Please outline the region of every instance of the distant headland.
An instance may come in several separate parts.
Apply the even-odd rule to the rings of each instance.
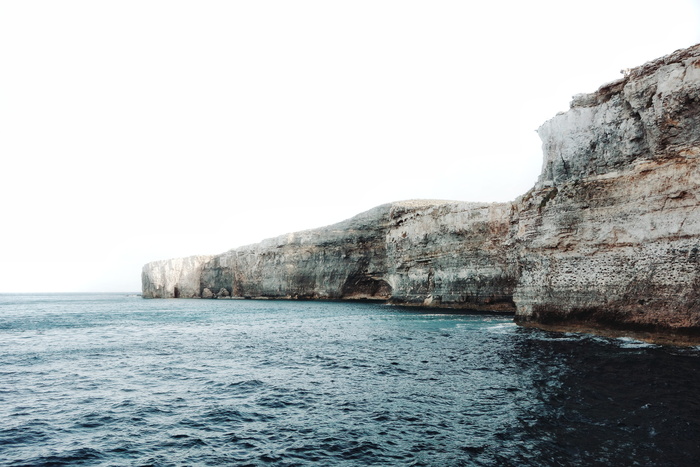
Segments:
[[[399,202],[383,205],[334,225],[285,235],[216,255],[187,257],[147,263],[142,269],[143,298],[261,298],[274,299],[383,300],[395,304],[505,312],[514,312],[517,323],[554,329],[659,332],[691,340],[700,338],[700,44],[624,71],[624,76],[593,93],[574,96],[570,109],[543,124],[538,131],[543,143],[544,161],[541,175],[532,190],[509,203],[478,203],[428,200]]]

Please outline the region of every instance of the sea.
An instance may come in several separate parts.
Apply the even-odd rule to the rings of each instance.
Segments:
[[[452,313],[371,303],[306,301],[173,299],[145,300],[135,294],[0,294],[0,466],[148,466],[233,465],[240,466],[583,466],[696,466],[700,461],[700,348],[654,345],[626,338],[605,338],[582,334],[548,332],[516,326],[510,316],[476,313]]]

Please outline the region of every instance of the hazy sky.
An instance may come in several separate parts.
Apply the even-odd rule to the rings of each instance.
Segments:
[[[0,292],[99,291],[139,291],[141,266],[150,260],[220,252],[280,234],[330,224],[386,202],[414,198],[508,201],[529,190],[541,167],[540,143],[534,129],[567,107],[573,94],[595,91],[601,84],[621,77],[619,71],[700,42],[700,4],[696,1],[490,1],[189,1],[6,1],[0,2],[0,134],[2,226],[0,240]]]

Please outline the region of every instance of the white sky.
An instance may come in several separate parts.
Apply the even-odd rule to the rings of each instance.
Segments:
[[[141,266],[148,261],[188,255],[217,253],[279,234],[330,224],[386,202],[415,198],[508,201],[530,189],[539,174],[542,156],[535,128],[567,107],[571,96],[620,77],[619,71],[700,42],[700,1],[629,1],[362,1],[51,1],[0,1],[0,200],[2,211],[0,235],[0,292],[139,291]]]

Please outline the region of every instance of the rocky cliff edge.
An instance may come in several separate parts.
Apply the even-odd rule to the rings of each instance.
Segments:
[[[700,334],[700,44],[629,70],[624,78],[601,87],[596,93],[574,96],[570,110],[551,119],[538,130],[543,143],[544,160],[542,174],[534,188],[511,203],[471,203],[451,201],[407,201],[383,205],[333,226],[285,235],[214,256],[199,256],[148,263],[143,269],[143,297],[230,297],[304,299],[376,299],[400,304],[515,312],[517,322],[544,326],[570,324],[641,330],[670,330],[691,335]]]

